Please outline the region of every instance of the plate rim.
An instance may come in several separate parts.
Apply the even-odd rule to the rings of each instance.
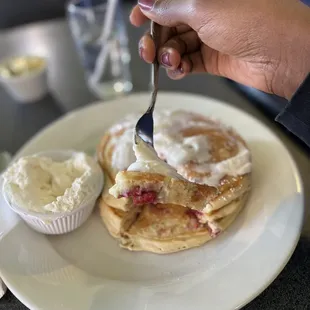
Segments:
[[[233,110],[238,113],[240,113],[258,123],[267,130],[272,137],[286,150],[290,162],[290,166],[300,186],[300,191],[299,193],[301,197],[300,207],[302,211],[300,215],[300,219],[297,231],[298,231],[290,248],[290,252],[286,257],[282,264],[275,268],[273,273],[270,277],[270,279],[263,284],[260,289],[247,298],[239,305],[234,309],[240,309],[252,301],[262,293],[277,278],[289,261],[294,253],[300,238],[302,230],[302,226],[304,221],[305,205],[304,184],[299,169],[291,152],[282,141],[282,139],[263,122],[250,113],[230,104],[229,102],[205,95],[197,94],[189,92],[177,91],[160,91],[159,96],[169,95],[167,96],[179,95],[201,99],[210,100],[227,108]],[[11,160],[14,161],[21,156],[20,154],[37,138],[45,133],[50,128],[54,126],[59,122],[63,122],[68,118],[74,117],[86,110],[93,109],[100,105],[111,105],[116,103],[119,101],[125,101],[132,98],[148,95],[150,94],[147,92],[135,92],[127,96],[113,99],[108,101],[96,100],[72,110],[62,115],[43,127],[22,145],[14,155]],[[0,268],[0,276],[14,296],[18,299],[27,307],[34,310],[36,308],[27,297],[14,288],[17,286],[11,286],[10,282],[2,273]]]

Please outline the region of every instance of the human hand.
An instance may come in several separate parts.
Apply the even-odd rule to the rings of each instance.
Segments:
[[[293,94],[310,70],[310,9],[298,0],[156,0],[139,0],[139,4],[134,7],[130,16],[131,23],[136,26],[142,26],[149,18],[163,26],[169,27],[169,35],[160,48],[158,54],[158,60],[167,70],[168,76],[174,79],[180,79],[191,73],[209,73],[226,77],[235,81],[261,90],[269,93],[273,93],[289,99]],[[140,40],[139,49],[141,57],[147,62],[152,62],[155,56],[155,47],[150,35],[146,34]]]

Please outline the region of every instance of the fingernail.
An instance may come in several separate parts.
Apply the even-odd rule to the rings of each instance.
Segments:
[[[172,74],[175,75],[179,75],[184,73],[184,70],[181,64],[180,64],[178,68],[176,70],[172,71]]]
[[[143,45],[141,40],[139,43],[138,49],[140,58],[143,59],[143,54],[144,50]]]
[[[139,54],[140,58],[144,59],[143,58],[143,47],[139,47]]]
[[[184,72],[184,70],[180,65],[176,70],[170,71],[170,75],[176,77],[177,77],[183,74]]]
[[[155,2],[155,0],[138,0],[138,4],[142,10],[148,11],[152,10],[153,6]]]
[[[166,52],[162,54],[161,57],[161,63],[166,67],[170,67],[172,66],[170,62],[169,55],[169,54],[170,53]]]

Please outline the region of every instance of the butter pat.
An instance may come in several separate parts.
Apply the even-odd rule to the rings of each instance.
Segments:
[[[10,203],[26,210],[42,213],[56,213],[69,212],[78,207],[97,189],[96,185],[98,177],[102,173],[95,160],[83,153],[75,153],[72,157],[65,161],[59,162],[47,157],[31,156],[21,158],[7,169],[3,175],[4,183],[3,188],[10,202]]]

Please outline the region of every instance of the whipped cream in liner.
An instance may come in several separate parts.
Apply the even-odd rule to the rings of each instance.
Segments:
[[[6,195],[11,203],[27,211],[48,214],[58,214],[72,211],[80,206],[93,194],[98,190],[98,179],[102,179],[102,172],[95,160],[85,154],[80,152],[75,154],[67,160],[63,161],[55,161],[48,157],[40,156],[27,156],[21,158],[10,166],[3,175],[4,182],[3,187]]]

